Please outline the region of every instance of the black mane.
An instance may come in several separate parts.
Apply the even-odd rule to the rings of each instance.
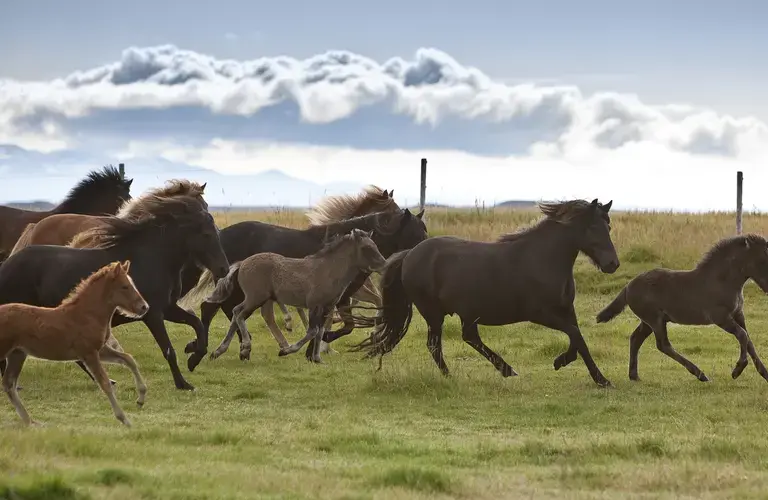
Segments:
[[[118,169],[112,165],[108,165],[99,170],[90,172],[74,186],[70,190],[62,202],[56,207],[55,212],[62,213],[79,213],[82,206],[87,206],[93,204],[93,199],[103,197],[107,192],[110,196],[120,190],[129,190],[132,179],[123,178]]]

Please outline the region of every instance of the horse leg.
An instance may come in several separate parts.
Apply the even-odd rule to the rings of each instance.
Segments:
[[[94,375],[98,384],[109,400],[115,416],[120,422],[129,427],[131,426],[130,422],[127,418],[122,409],[118,403],[114,394],[114,390],[110,383],[106,372],[100,361],[98,352],[83,355],[83,360],[86,366]]]
[[[745,321],[743,311],[739,311],[722,324],[718,323],[719,327],[735,336],[739,342],[740,346],[740,356],[732,373],[732,378],[735,379],[741,374],[748,363],[747,354],[751,357],[758,372],[764,379],[768,380],[768,371],[758,355],[745,327]]]
[[[7,363],[2,378],[2,386],[8,397],[22,421],[26,425],[38,424],[33,420],[30,417],[17,393],[17,382],[27,356],[23,351],[17,350],[13,350],[8,354],[6,359]]]
[[[317,328],[316,333],[310,342],[305,355],[306,355],[307,360],[315,363],[322,364],[323,362],[320,356],[323,345],[328,346],[328,344],[322,341],[322,336],[326,326],[330,324],[332,320],[332,316],[333,306],[327,308],[323,308],[322,314],[323,314],[322,320]]]
[[[284,324],[286,330],[289,334],[293,333],[293,323],[291,314],[287,307],[283,303],[277,302],[277,304],[282,313]],[[274,310],[273,312],[273,319],[274,317]],[[262,310],[263,312],[263,307]]]
[[[96,380],[91,372],[87,369],[86,365],[83,364],[83,362],[78,360],[76,363],[95,383]],[[118,384],[117,383],[117,382],[111,379],[110,378],[110,382],[113,386]]]
[[[257,307],[263,306],[263,302],[256,307],[246,305],[240,313],[235,316],[238,328],[244,339],[240,347],[240,360],[249,360],[252,346],[252,341],[250,333],[247,328],[246,321],[253,313]]]
[[[273,305],[274,307],[275,301],[269,300],[261,306],[260,311],[262,317],[266,323],[275,340],[281,348],[287,347],[289,344],[277,325],[275,321]],[[282,309],[284,306],[278,302],[278,306]]]
[[[503,377],[516,376],[518,375],[510,365],[499,355],[484,344],[479,334],[478,327],[475,322],[468,322],[462,319],[462,336],[463,340],[493,364]]]
[[[173,377],[176,388],[182,390],[194,390],[194,386],[185,380],[178,366],[176,354],[167,332],[162,313],[152,313],[152,309],[141,319],[149,329],[169,366]]]
[[[703,372],[694,364],[675,350],[668,339],[667,324],[666,319],[660,319],[652,326],[656,340],[657,349],[669,357],[673,359],[685,367],[690,373],[698,378],[698,380],[705,382],[709,380]]]
[[[234,336],[236,331],[239,331],[238,326],[237,317],[244,308],[244,302],[234,307],[232,313],[232,317],[229,329],[223,340],[214,352],[209,356],[212,361],[222,355],[228,348]]]
[[[319,346],[316,348],[316,342],[314,338],[310,341],[308,348],[305,352],[305,356],[309,361],[313,361],[315,357],[314,353],[317,349],[318,355],[321,353],[337,354],[338,352],[330,346],[330,344],[324,341],[321,335],[319,342]],[[330,329],[333,323],[333,307],[327,315],[323,323],[323,332]]]
[[[601,387],[610,387],[611,383],[601,372],[594,361],[581,332],[578,324],[575,312],[571,303],[566,311],[561,308],[548,311],[531,322],[565,333],[569,338],[569,348],[555,359],[554,366],[556,370],[563,366],[565,366],[575,360],[577,355],[581,356],[594,382]]]
[[[648,324],[642,321],[630,336],[629,369],[629,378],[633,381],[639,381],[640,379],[638,375],[638,356],[639,350],[644,342],[653,332],[652,328]]]
[[[208,331],[198,317],[192,313],[179,307],[176,303],[172,303],[164,312],[164,316],[165,320],[178,324],[184,324],[193,328],[197,338],[186,345],[185,349],[185,353],[189,353],[188,363],[188,369],[191,373],[197,367],[207,352],[208,344]]]
[[[444,315],[438,318],[436,317],[428,321],[428,326],[427,347],[435,362],[441,371],[443,375],[448,376],[450,373],[448,368],[445,362],[442,347],[442,331],[444,320]]]
[[[325,332],[322,340],[328,343],[330,343],[340,338],[349,334],[353,331],[355,326],[350,309],[350,303],[351,295],[345,292],[337,304],[336,307],[340,316],[344,321],[344,326],[338,330]]]
[[[316,338],[317,332],[321,330],[326,317],[329,310],[321,306],[311,308],[309,316],[309,324],[305,336],[297,342],[284,348],[281,348],[278,355],[283,356],[297,352],[306,343]],[[314,350],[314,345],[312,347]]]
[[[128,368],[131,372],[135,382],[137,393],[137,399],[136,403],[140,408],[144,405],[147,389],[147,387],[134,359],[130,354],[116,350],[108,345],[105,345],[100,351],[100,358],[103,362],[108,363],[120,364]]]

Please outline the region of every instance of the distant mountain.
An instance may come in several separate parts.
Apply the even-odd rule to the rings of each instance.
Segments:
[[[511,208],[535,208],[538,202],[527,200],[508,200],[495,205],[496,207]]]
[[[314,204],[323,196],[355,192],[363,188],[361,183],[337,183],[321,184],[290,176],[279,170],[273,169],[250,175],[225,175],[210,170],[157,158],[135,158],[126,163],[126,175],[134,180],[131,192],[138,194],[150,188],[159,186],[170,178],[184,178],[200,182],[207,182],[206,197],[210,205],[224,207],[261,206],[265,207],[284,206],[308,207]],[[69,189],[87,173],[109,164],[118,165],[119,159],[80,154],[65,151],[48,153],[29,151],[16,146],[0,145],[0,203],[28,203],[28,200],[56,202],[64,197]]]

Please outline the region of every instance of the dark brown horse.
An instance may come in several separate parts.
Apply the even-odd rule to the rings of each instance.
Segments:
[[[740,355],[731,375],[735,380],[748,364],[747,353],[751,357],[759,374],[768,381],[768,371],[758,356],[746,329],[743,307],[743,288],[747,280],[753,279],[764,292],[768,293],[768,244],[763,237],[752,234],[720,240],[708,251],[693,270],[681,271],[658,268],[641,274],[632,279],[611,303],[597,315],[597,323],[604,323],[616,317],[628,305],[641,321],[630,337],[629,379],[638,381],[638,352],[644,341],[654,332],[658,350],[682,365],[701,381],[708,381],[706,375],[695,365],[676,351],[669,341],[667,327],[669,322],[685,325],[716,325],[736,337],[740,346]]]
[[[9,256],[12,249],[28,224],[37,222],[52,214],[72,213],[92,215],[114,215],[125,201],[131,199],[130,190],[133,179],[124,179],[118,170],[112,166],[106,166],[100,171],[90,172],[86,177],[73,187],[62,202],[51,211],[38,211],[24,210],[0,205],[0,262],[4,261]]]
[[[479,336],[478,325],[504,325],[527,321],[566,333],[570,340],[568,349],[554,360],[555,371],[567,365],[581,355],[594,381],[601,386],[611,385],[595,364],[579,328],[573,304],[575,293],[573,267],[578,254],[583,251],[603,273],[614,273],[620,264],[610,236],[609,212],[612,202],[602,205],[595,199],[591,203],[581,200],[541,204],[540,209],[546,217],[536,225],[520,232],[503,236],[493,243],[468,241],[453,237],[434,237],[421,242],[412,249],[391,256],[382,276],[383,304],[381,322],[370,337],[354,348],[367,351],[368,358],[391,352],[405,334],[412,319],[412,305],[416,306],[428,325],[428,349],[443,374],[449,375],[442,353],[442,329],[445,316],[457,314],[461,320],[463,340],[485,357],[506,377],[517,375],[512,367],[486,345]]]

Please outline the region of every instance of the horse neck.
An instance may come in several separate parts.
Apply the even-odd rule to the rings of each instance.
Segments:
[[[84,316],[88,316],[106,324],[110,321],[116,309],[117,305],[110,301],[104,299],[105,295],[105,278],[102,278],[99,282],[92,284],[85,288],[72,300],[59,306],[59,310],[79,317]],[[88,314],[78,314],[73,311],[86,310]]]
[[[328,282],[332,282],[334,286],[341,283],[345,284],[352,281],[357,274],[361,271],[357,266],[352,264],[355,260],[356,246],[347,243],[342,245],[330,253],[317,257],[311,257],[317,269],[321,269]]]
[[[185,245],[175,243],[180,239],[177,232],[167,226],[150,228],[143,234],[124,245],[118,245],[114,247],[116,255],[122,259],[135,259],[139,255],[157,257],[163,264],[163,269],[172,274],[179,274],[183,265],[190,259]]]
[[[69,199],[66,199],[49,212],[52,214],[71,213],[89,215],[103,215],[108,213],[113,214],[117,211],[118,205],[117,201],[112,202],[102,197],[91,198],[82,196]]]
[[[692,272],[699,276],[705,281],[711,282],[716,281],[724,285],[729,289],[740,290],[750,277],[740,268],[724,262],[706,262],[697,266]]]
[[[577,234],[578,228],[568,225],[549,220],[545,220],[537,226],[532,228],[512,241],[524,241],[529,245],[535,248],[535,254],[550,267],[572,273],[575,262],[580,250],[577,244]]]

